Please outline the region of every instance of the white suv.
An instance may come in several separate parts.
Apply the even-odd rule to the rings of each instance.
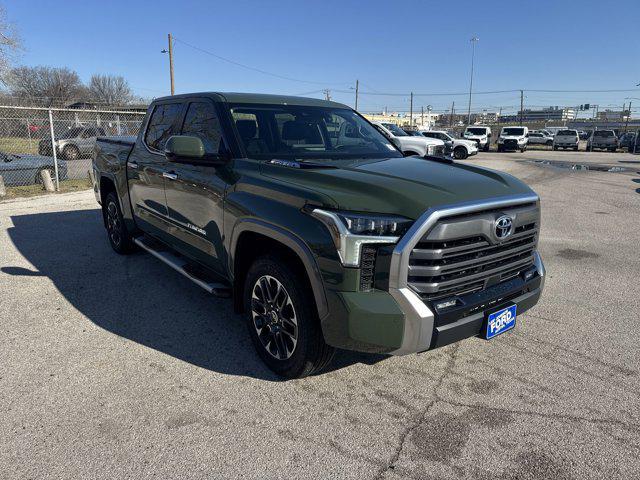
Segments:
[[[498,141],[497,148],[499,152],[510,150],[516,151],[517,150],[524,152],[527,148],[529,137],[528,127],[518,126],[508,126],[502,128]]]
[[[440,140],[410,135],[395,124],[387,123],[371,122],[376,128],[402,151],[404,155],[417,155],[422,157],[427,156],[444,156],[445,152],[444,142]]]
[[[456,159],[461,160],[478,153],[478,144],[474,141],[455,138],[445,131],[433,130],[427,131],[418,131],[418,133],[425,137],[438,139],[444,141],[446,152],[451,154]]]
[[[481,149],[486,152],[489,151],[491,141],[492,133],[490,127],[484,126],[467,126],[463,134],[463,137],[468,140],[476,142],[479,149]]]

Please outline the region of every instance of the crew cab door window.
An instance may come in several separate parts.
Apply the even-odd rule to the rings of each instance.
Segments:
[[[178,134],[179,130],[177,123],[183,105],[179,103],[171,103],[169,104],[160,104],[155,107],[150,118],[145,137],[145,143],[150,148],[162,152],[167,140],[172,136]]]
[[[189,106],[185,117],[181,132],[182,135],[188,135],[197,137],[202,140],[206,154],[218,155],[224,150],[221,126],[216,110],[213,104],[206,102],[192,102]]]

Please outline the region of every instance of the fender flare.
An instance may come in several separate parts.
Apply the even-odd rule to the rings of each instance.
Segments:
[[[296,254],[303,264],[311,285],[319,317],[322,320],[328,315],[329,311],[321,273],[314,256],[311,250],[303,240],[295,234],[276,225],[254,218],[247,218],[238,220],[233,229],[231,236],[229,247],[229,262],[228,267],[233,279],[237,242],[242,233],[249,232],[260,234],[270,238],[280,243],[289,248]]]

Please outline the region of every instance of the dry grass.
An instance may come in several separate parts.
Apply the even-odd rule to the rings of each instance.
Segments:
[[[6,187],[6,197],[0,197],[0,201],[7,199],[22,197],[29,197],[47,194],[42,185],[30,185],[26,186]],[[53,195],[59,193],[65,193],[86,190],[92,188],[91,182],[87,179],[75,179],[71,180],[65,180],[60,182],[60,188],[59,192],[49,193]]]

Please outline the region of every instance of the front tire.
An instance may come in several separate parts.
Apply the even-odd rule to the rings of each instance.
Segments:
[[[247,324],[251,338],[258,354],[267,366],[278,375],[287,378],[301,378],[318,372],[325,368],[332,359],[335,349],[325,343],[322,333],[314,302],[309,289],[299,276],[305,273],[297,273],[283,258],[267,255],[257,259],[250,268],[245,279],[244,296],[244,304],[247,315]]]
[[[116,193],[112,192],[106,196],[103,207],[103,213],[109,241],[114,251],[119,254],[123,255],[131,253],[136,250],[136,246],[131,235],[129,233],[124,222]]]
[[[458,160],[463,160],[467,158],[468,154],[466,148],[462,146],[461,146],[454,148],[454,158]]]

